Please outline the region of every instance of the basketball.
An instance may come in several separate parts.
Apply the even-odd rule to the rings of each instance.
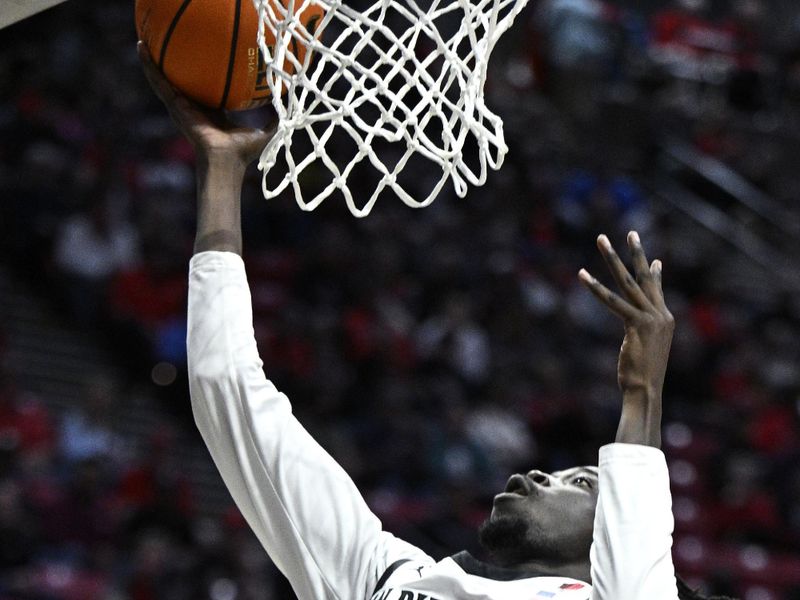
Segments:
[[[145,42],[155,63],[170,82],[186,96],[205,106],[236,111],[258,107],[269,101],[270,93],[266,76],[266,66],[257,42],[259,18],[252,0],[135,0],[135,18],[138,37]],[[312,35],[324,11],[320,6],[314,5],[304,10],[299,19]],[[307,47],[293,40],[293,51],[300,62],[304,60]],[[294,73],[293,65],[287,59],[282,68],[286,73]],[[275,41],[270,31],[266,29],[266,44],[271,46]]]

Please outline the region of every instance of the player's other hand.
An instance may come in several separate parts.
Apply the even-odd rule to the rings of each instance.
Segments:
[[[213,110],[204,108],[192,102],[177,91],[165,78],[152,60],[148,49],[144,42],[138,41],[137,51],[145,74],[153,90],[165,105],[174,122],[192,144],[200,160],[216,160],[224,162],[232,167],[244,168],[257,158],[274,133],[274,127],[269,130],[251,129],[237,125],[230,121],[223,110]]]
[[[665,305],[661,279],[662,271],[661,261],[655,260],[649,265],[637,232],[630,232],[627,237],[633,268],[633,276],[627,269],[605,235],[598,236],[597,244],[621,293],[615,294],[582,268],[579,274],[580,280],[605,306],[623,320],[625,332],[624,340],[620,351],[618,367],[618,382],[623,393],[641,393],[648,397],[660,398],[665,375],[674,327],[674,318]]]

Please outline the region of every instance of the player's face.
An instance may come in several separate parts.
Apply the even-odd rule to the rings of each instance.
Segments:
[[[598,471],[596,467],[578,467],[549,474],[536,470],[511,476],[503,492],[495,496],[491,515],[481,530],[481,541],[493,554],[504,555],[509,562],[532,560],[541,558],[570,559],[587,556],[592,540],[593,525],[598,493]]]

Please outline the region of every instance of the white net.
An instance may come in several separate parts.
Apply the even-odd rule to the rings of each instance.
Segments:
[[[490,54],[500,36],[509,28],[528,0],[428,0],[424,7],[413,0],[377,0],[359,10],[353,3],[365,0],[281,0],[254,0],[260,17],[259,45],[267,66],[266,78],[279,119],[278,131],[265,148],[260,161],[265,198],[273,198],[291,186],[299,207],[311,211],[327,198],[340,192],[354,216],[368,215],[379,196],[390,189],[408,206],[421,207],[431,203],[449,179],[460,197],[466,196],[468,185],[484,185],[488,168],[499,169],[506,153],[502,120],[485,106],[484,91]],[[284,162],[280,177],[273,182],[269,173],[279,161]],[[308,19],[308,12],[321,10],[321,19]],[[424,162],[436,164],[436,170],[425,166]]]

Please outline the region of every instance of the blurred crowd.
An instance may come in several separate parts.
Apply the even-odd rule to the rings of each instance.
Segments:
[[[40,399],[17,388],[12,377],[3,372],[0,384],[0,590],[1,599],[124,599],[232,597],[208,591],[233,586],[232,581],[255,590],[273,587],[269,579],[275,573],[236,512],[205,519],[194,512],[192,486],[173,457],[174,437],[168,425],[153,433],[146,451],[132,457],[123,437],[114,429],[115,404],[121,397],[112,380],[102,375],[93,376],[86,384],[85,403],[57,419]]]
[[[703,0],[680,0],[650,11],[597,0],[544,0],[530,4],[497,52],[487,89],[488,102],[505,117],[510,153],[503,168],[464,200],[447,191],[430,207],[414,213],[387,196],[367,219],[357,220],[332,199],[312,214],[302,213],[289,197],[263,201],[259,173],[250,173],[244,192],[245,259],[252,288],[256,335],[268,375],[292,399],[297,416],[353,477],[386,528],[440,557],[465,548],[479,554],[474,533],[510,473],[533,467],[553,470],[596,461],[597,448],[613,439],[620,407],[615,368],[622,327],[576,281],[579,267],[606,274],[593,242],[604,231],[620,246],[628,229],[638,228],[651,256],[663,259],[668,303],[678,322],[666,388],[664,446],[670,463],[676,522],[674,554],[678,571],[703,590],[754,600],[800,599],[800,305],[797,294],[764,276],[764,285],[743,287],[740,276],[752,266],[724,240],[666,209],[652,192],[661,141],[672,136],[723,162],[789,210],[800,185],[794,149],[800,100],[800,11],[790,5],[784,14],[757,0],[710,6]],[[3,368],[0,389],[0,599],[236,600],[292,597],[235,510],[209,516],[196,510],[195,485],[174,458],[175,430],[193,431],[185,382],[186,271],[193,240],[193,156],[140,75],[129,2],[66,4],[0,33],[0,246],[2,263],[76,327],[95,331],[123,375],[87,376],[84,404],[63,415],[16,383],[13,371]],[[168,364],[175,374],[156,381],[164,425],[141,450],[126,448],[115,410],[133,387],[152,378],[154,364]]]

